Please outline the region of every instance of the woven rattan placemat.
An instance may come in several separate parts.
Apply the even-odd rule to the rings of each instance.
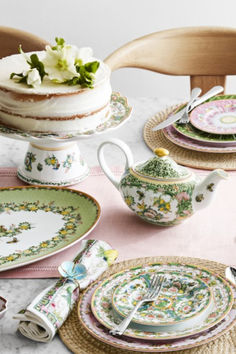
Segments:
[[[93,337],[83,328],[78,319],[77,312],[77,308],[75,307],[67,320],[61,328],[60,327],[59,334],[61,339],[64,343],[73,353],[82,354],[107,354],[105,353],[114,354],[134,354],[134,351],[129,351],[116,348],[101,342]],[[224,275],[225,265],[210,261],[196,258],[176,257],[170,256],[172,257],[154,257],[142,258],[124,261],[113,265],[109,269],[103,276],[107,277],[126,268],[133,267],[150,263],[161,262],[175,262],[198,265],[199,266],[206,267],[210,270],[223,276]],[[236,354],[236,325],[232,329],[220,337],[206,344],[190,349],[173,352],[179,354]]]
[[[146,123],[144,127],[144,139],[149,148],[154,151],[158,147],[162,147],[168,149],[171,157],[179,164],[195,168],[204,169],[212,169],[221,168],[227,170],[236,170],[236,153],[214,153],[200,152],[187,149],[181,147],[176,145],[167,139],[163,134],[162,130],[158,131],[152,131],[152,128],[162,121],[166,119],[169,114],[175,110],[178,106],[175,105],[164,110],[158,113],[149,119]]]

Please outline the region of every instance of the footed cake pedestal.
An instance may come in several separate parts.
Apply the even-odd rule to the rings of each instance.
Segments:
[[[0,124],[0,135],[14,139],[28,141],[29,145],[22,165],[18,169],[18,177],[22,180],[30,184],[39,185],[66,186],[75,184],[86,178],[89,174],[89,169],[86,162],[81,155],[77,142],[78,140],[106,132],[107,130],[117,128],[123,124],[130,117],[131,109],[127,102],[127,99],[118,93],[112,93],[110,102],[111,113],[109,119],[95,128],[82,133],[78,132],[64,132],[51,134],[30,132],[11,128]]]
[[[53,142],[44,144],[37,143],[30,143],[23,164],[18,169],[18,177],[24,181],[30,184],[32,184],[63,186],[75,184],[81,181],[87,177],[89,173],[89,169],[86,163],[82,157],[77,143],[75,142],[69,143]]]

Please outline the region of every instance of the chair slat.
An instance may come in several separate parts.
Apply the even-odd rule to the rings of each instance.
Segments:
[[[24,51],[27,52],[41,50],[45,49],[45,45],[50,44],[45,40],[39,37],[27,32],[13,28],[5,27],[0,27],[0,58],[10,55],[18,53],[18,49],[20,44],[21,44]]]
[[[236,75],[236,29],[232,28],[216,27],[189,27],[162,31],[153,33],[137,39],[126,44],[107,57],[105,61],[110,67],[112,71],[124,67],[133,67],[145,69],[164,74],[172,75],[191,76],[190,83],[191,87],[200,85],[204,92],[215,84],[225,85],[225,75]]]

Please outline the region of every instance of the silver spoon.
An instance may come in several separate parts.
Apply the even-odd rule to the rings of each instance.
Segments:
[[[227,267],[225,271],[225,275],[227,279],[231,281],[235,286],[236,284],[236,268],[232,267]]]

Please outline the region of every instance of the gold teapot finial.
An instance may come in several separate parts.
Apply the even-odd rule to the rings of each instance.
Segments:
[[[162,157],[167,156],[169,155],[169,151],[167,149],[163,148],[156,148],[154,151],[154,152],[158,157]]]

